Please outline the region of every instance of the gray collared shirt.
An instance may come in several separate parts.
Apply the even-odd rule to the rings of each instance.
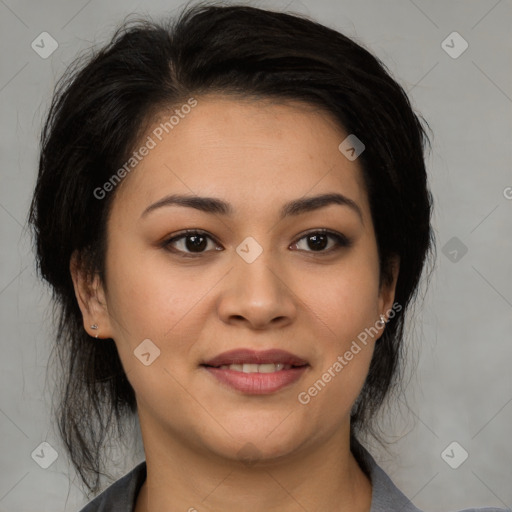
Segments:
[[[115,482],[83,508],[80,512],[133,512],[139,491],[146,478],[146,462],[143,461],[127,474]],[[372,499],[370,512],[421,512],[393,483],[386,473],[377,464],[367,450],[363,449],[364,455],[368,463],[372,485]],[[467,509],[459,512],[512,512],[511,509],[485,508],[478,509]]]

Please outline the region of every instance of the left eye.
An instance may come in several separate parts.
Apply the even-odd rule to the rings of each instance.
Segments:
[[[311,232],[302,237],[296,242],[291,245],[298,248],[301,250],[306,250],[306,252],[322,252],[326,253],[344,247],[350,246],[350,241],[348,238],[341,234],[325,230],[320,230],[318,231]],[[307,249],[302,249],[298,246],[302,240],[306,241],[306,246],[312,248],[312,251],[308,251]],[[334,240],[334,243],[326,250],[325,250],[329,243],[329,239]]]
[[[347,237],[339,233],[323,230],[318,230],[306,234],[289,246],[295,248],[309,252],[321,252],[326,253],[344,247],[350,246],[351,242]],[[200,254],[208,251],[208,242],[212,242],[215,250],[222,250],[214,239],[204,232],[195,230],[189,230],[164,241],[163,246],[171,251],[186,254]],[[303,240],[311,250],[299,246]],[[329,239],[334,242],[329,247]]]

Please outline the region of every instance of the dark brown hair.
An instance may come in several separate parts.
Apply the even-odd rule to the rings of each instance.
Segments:
[[[124,22],[107,45],[71,65],[59,82],[42,132],[39,172],[29,218],[33,227],[40,275],[51,285],[59,316],[56,344],[62,375],[57,417],[61,434],[72,461],[91,493],[98,491],[103,448],[115,424],[120,437],[123,417],[136,413],[135,393],[126,377],[113,340],[93,341],[83,328],[82,316],[76,300],[69,269],[71,255],[76,251],[92,273],[104,274],[106,221],[115,193],[100,200],[93,193],[122,166],[155,113],[184,103],[190,97],[212,92],[273,99],[278,101],[299,100],[328,111],[348,133],[356,135],[366,146],[358,161],[362,167],[376,233],[382,279],[390,279],[390,257],[399,255],[401,264],[394,300],[402,307],[388,323],[376,346],[365,385],[351,413],[352,450],[358,451],[357,433],[371,431],[371,420],[400,379],[405,314],[418,289],[418,285],[428,253],[435,247],[430,221],[432,206],[423,155],[428,138],[404,91],[378,59],[352,39],[303,16],[239,5],[200,4],[186,8],[175,18],[158,22],[142,20]]]

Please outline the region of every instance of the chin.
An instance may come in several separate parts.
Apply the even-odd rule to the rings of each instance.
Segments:
[[[253,421],[249,424],[236,425],[232,424],[225,428],[232,436],[225,435],[220,439],[209,439],[205,441],[217,455],[228,459],[241,461],[248,465],[266,461],[271,462],[292,454],[311,438],[305,428],[301,428],[297,425],[289,425],[282,429],[276,427],[282,421],[282,417],[278,422],[259,422]]]

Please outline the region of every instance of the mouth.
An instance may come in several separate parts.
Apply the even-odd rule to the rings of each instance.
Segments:
[[[241,372],[246,373],[273,373],[279,371],[285,370],[289,370],[293,368],[299,368],[304,365],[297,366],[288,364],[276,363],[269,363],[259,364],[247,363],[239,364],[236,363],[232,364],[226,364],[218,366],[203,365],[212,368],[217,368],[221,370],[229,370]]]
[[[307,361],[291,353],[279,350],[256,351],[241,349],[223,353],[201,364],[216,380],[225,386],[243,393],[259,395],[273,393],[291,385],[299,380],[304,373],[310,366]]]

